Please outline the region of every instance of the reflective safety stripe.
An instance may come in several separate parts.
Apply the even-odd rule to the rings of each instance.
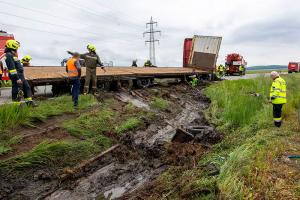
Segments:
[[[282,120],[282,118],[273,118],[275,122],[281,122]]]
[[[28,97],[28,98],[23,99],[27,101],[32,101],[32,97]]]
[[[278,98],[282,98],[286,99],[286,97],[284,96],[273,96],[271,97]]]
[[[22,103],[19,101],[13,101],[13,103],[12,101],[13,105],[20,105]]]
[[[12,74],[12,75],[17,74],[17,70],[15,69],[11,70],[9,70],[9,73]]]

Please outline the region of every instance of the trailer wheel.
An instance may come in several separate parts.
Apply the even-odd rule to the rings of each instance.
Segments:
[[[110,89],[110,84],[112,84],[108,81],[106,82],[99,82],[98,81],[97,86],[99,90],[100,91],[109,91]]]
[[[133,80],[125,80],[120,82],[120,86],[123,90],[124,89],[128,91],[132,90],[133,86]]]
[[[146,88],[150,86],[151,84],[151,80],[149,79],[138,79],[137,82],[137,86],[140,88]]]

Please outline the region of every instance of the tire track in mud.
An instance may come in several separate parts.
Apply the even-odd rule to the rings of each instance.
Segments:
[[[166,96],[171,96],[178,106],[182,107],[182,111],[175,115],[168,113],[160,113],[159,118],[147,125],[146,129],[128,133],[122,136],[119,140],[119,146],[94,158],[87,162],[83,163],[72,169],[68,168],[58,174],[55,172],[37,172],[34,176],[34,181],[28,182],[24,188],[20,188],[16,191],[11,191],[8,199],[46,199],[50,200],[63,199],[81,200],[88,199],[125,199],[129,196],[142,188],[148,183],[152,181],[172,165],[195,165],[196,157],[201,155],[208,149],[205,145],[189,143],[185,144],[172,144],[170,142],[175,133],[177,128],[186,127],[196,125],[209,125],[205,119],[202,112],[209,104],[206,98],[199,93],[192,91],[181,85],[175,88],[162,88]],[[138,107],[146,109],[151,109],[149,105],[149,97],[142,99],[147,90],[143,90],[139,95],[123,93],[114,95],[121,102],[129,102]],[[181,95],[182,92],[189,95]],[[220,138],[215,138],[216,141]]]
[[[150,124],[146,130],[138,131],[124,135],[120,140],[123,145],[124,151],[135,156],[131,157],[126,156],[118,159],[112,159],[107,165],[100,167],[96,170],[87,174],[74,182],[71,188],[66,187],[59,189],[47,197],[48,200],[68,199],[72,200],[81,199],[97,199],[101,198],[106,199],[122,199],[122,196],[133,192],[140,188],[145,184],[152,181],[161,173],[168,168],[168,166],[178,162],[185,157],[192,155],[199,151],[197,154],[202,154],[206,148],[201,145],[187,144],[180,144],[168,146],[178,127],[186,127],[190,125],[208,125],[204,119],[201,111],[208,106],[207,101],[199,102],[184,100],[181,105],[183,105],[183,110],[173,118],[169,119],[165,116],[160,125],[156,124]],[[147,103],[140,97],[134,97],[125,93],[120,93],[117,98],[122,101],[129,102],[138,107],[142,107],[146,109],[150,108]],[[194,164],[196,161],[192,159]],[[117,153],[118,157],[121,155]],[[205,98],[200,97],[204,100]],[[188,150],[184,149],[191,148]]]

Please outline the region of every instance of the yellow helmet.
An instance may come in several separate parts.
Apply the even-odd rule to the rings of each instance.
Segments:
[[[6,43],[6,47],[10,49],[16,50],[20,47],[20,43],[18,41],[14,40],[7,40]]]
[[[96,50],[96,49],[95,45],[89,44],[88,43],[87,48],[90,52],[91,51],[95,52]]]
[[[31,61],[32,57],[28,55],[24,56],[21,60],[21,63],[29,63]]]

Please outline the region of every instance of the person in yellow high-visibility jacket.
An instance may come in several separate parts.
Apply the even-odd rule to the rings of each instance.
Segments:
[[[218,68],[219,76],[220,78],[224,76],[225,67],[221,64],[221,66],[220,64]]]
[[[286,94],[286,83],[284,79],[280,77],[279,73],[275,71],[272,71],[271,73],[271,77],[273,81],[270,91],[270,101],[272,102],[273,106],[273,111],[274,125],[277,127],[281,127],[282,121],[282,109],[283,105],[287,103]]]

